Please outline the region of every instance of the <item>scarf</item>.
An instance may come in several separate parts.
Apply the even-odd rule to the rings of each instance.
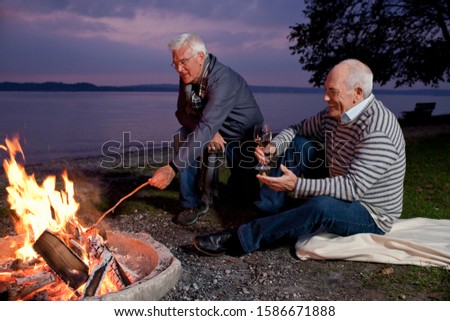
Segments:
[[[208,82],[208,76],[210,72],[210,68],[209,67],[210,63],[210,59],[209,54],[205,60],[203,71],[198,85],[189,84],[185,86],[186,99],[189,105],[191,105],[191,110],[196,114],[201,114],[204,106],[204,102],[203,101],[206,95],[206,90]]]

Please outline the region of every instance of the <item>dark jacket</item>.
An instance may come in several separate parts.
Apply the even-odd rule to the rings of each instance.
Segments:
[[[201,155],[203,149],[218,131],[227,142],[235,140],[243,141],[246,140],[253,140],[253,131],[254,125],[263,122],[263,117],[259,107],[245,80],[235,71],[219,62],[216,57],[210,54],[210,70],[204,101],[204,108],[200,114],[191,112],[185,98],[185,84],[180,83],[180,86],[176,116],[181,125],[190,129],[193,133],[189,135],[188,140],[174,157],[173,163],[180,172]]]

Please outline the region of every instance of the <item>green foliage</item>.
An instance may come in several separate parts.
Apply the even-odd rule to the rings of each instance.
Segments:
[[[337,0],[332,2],[321,0],[305,0],[306,8],[303,13],[310,22],[293,25],[288,39],[295,44],[290,47],[292,53],[300,56],[299,61],[304,70],[313,72],[310,82],[315,86],[321,86],[332,66],[344,59],[351,58],[359,59],[369,65],[374,72],[374,81],[383,85],[394,79],[396,86],[411,85],[418,82],[437,87],[442,82],[450,82],[450,3],[446,0],[427,1],[415,0],[387,0],[383,1],[363,0]]]

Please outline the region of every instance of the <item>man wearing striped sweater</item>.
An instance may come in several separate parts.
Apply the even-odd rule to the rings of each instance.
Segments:
[[[278,157],[277,167],[268,176],[264,174],[257,176],[264,184],[261,190],[261,198],[256,204],[265,215],[239,227],[194,238],[194,245],[199,251],[208,255],[235,254],[249,253],[286,239],[296,240],[297,238],[324,232],[345,236],[361,233],[383,234],[389,231],[402,212],[403,188],[405,169],[405,144],[402,131],[395,116],[372,94],[373,75],[369,67],[356,59],[347,59],[334,66],[326,78],[324,99],[328,107],[316,115],[284,130],[272,140],[271,144],[264,149],[259,147],[255,153],[259,161],[267,163],[274,155]],[[287,204],[289,194],[297,200],[292,204]]]

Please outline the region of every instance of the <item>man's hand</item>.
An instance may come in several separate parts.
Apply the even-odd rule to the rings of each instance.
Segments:
[[[225,146],[226,142],[220,134],[218,131],[208,144],[208,151],[213,152],[222,152],[225,150]]]
[[[283,174],[281,177],[270,177],[263,173],[262,175],[258,174],[257,177],[260,181],[264,183],[274,190],[277,191],[291,192],[294,191],[298,178],[294,173],[283,165],[280,165],[280,168]]]
[[[165,166],[160,168],[159,168],[148,181],[150,185],[155,187],[159,189],[165,189],[171,182],[175,176],[176,174],[174,170],[168,165]]]
[[[264,164],[268,164],[270,161],[272,156],[276,153],[276,149],[275,145],[271,144],[269,144],[265,147],[257,146],[255,150],[255,156],[259,163]]]

